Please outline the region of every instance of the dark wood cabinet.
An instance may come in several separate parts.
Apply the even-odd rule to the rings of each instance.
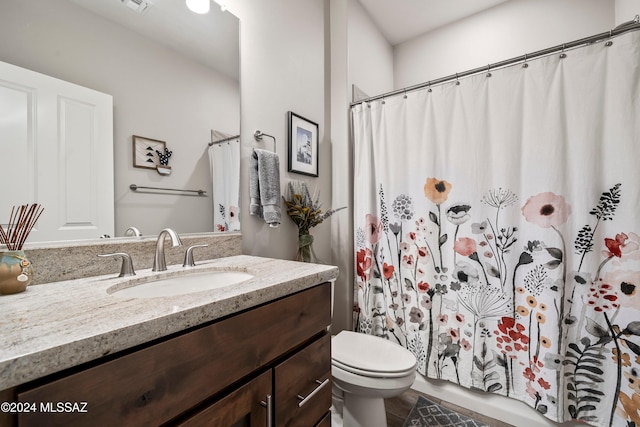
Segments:
[[[269,370],[230,393],[215,403],[200,411],[185,421],[178,424],[179,427],[216,427],[220,426],[233,427],[269,427],[268,420],[273,418],[272,378],[272,372]]]
[[[318,422],[331,406],[331,364],[330,335],[325,335],[279,364],[274,369],[274,393],[276,406],[275,417],[275,425],[285,427],[306,427],[313,426]]]
[[[327,332],[330,321],[331,287],[326,283],[209,324],[67,375],[58,375],[50,381],[40,381],[16,387],[12,392],[15,402],[86,402],[86,412],[40,412],[18,414],[13,423],[22,426],[62,426],[81,425],[104,426],[150,426],[168,423],[186,426],[267,426],[267,418],[271,416],[272,426],[315,426],[328,413],[331,403],[330,368],[330,337]]]

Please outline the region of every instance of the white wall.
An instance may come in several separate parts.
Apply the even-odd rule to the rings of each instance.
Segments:
[[[341,272],[335,286],[334,318],[332,328],[334,334],[344,329],[351,329],[352,320],[354,264],[353,253],[353,175],[352,148],[349,137],[349,104],[352,99],[352,85],[354,84],[364,92],[373,94],[388,91],[393,88],[393,59],[392,48],[377,28],[358,0],[328,0],[327,4],[330,10],[330,25],[328,29],[330,33],[330,66],[327,72],[330,76],[330,87],[328,92],[330,111],[330,122],[327,126],[332,146],[332,173],[333,179],[332,198],[334,206],[348,206],[347,211],[332,220],[331,239],[332,263],[338,266]]]
[[[348,173],[353,167],[349,134],[349,113],[348,106],[352,91],[348,77],[348,31],[349,3],[342,0],[331,0],[327,2],[330,10],[330,85],[329,97],[330,117],[330,133],[332,148],[332,174],[333,178],[332,199],[335,206],[348,206],[346,214],[333,218],[331,231],[332,257],[341,272],[334,288],[334,307],[332,327],[332,333],[337,333],[341,330],[351,328],[352,318],[353,296],[352,278],[354,274],[353,245],[351,236],[353,236],[353,205],[353,174]]]
[[[373,22],[369,15],[358,0],[349,0],[347,4],[349,17],[347,39],[348,43],[349,65],[348,71],[350,84],[354,84],[369,95],[373,95],[386,92],[393,89],[394,60],[392,47]]]
[[[398,89],[432,80],[546,48],[606,31],[614,26],[614,0],[512,0],[467,18],[433,31],[401,44],[395,46],[394,87]]]
[[[271,140],[266,138],[259,144],[252,138],[256,128],[276,137],[279,156],[282,192],[286,193],[286,184],[291,180],[305,180],[311,189],[319,188],[324,209],[331,207],[331,148],[325,128],[325,19],[324,0],[272,0],[268,1],[252,0],[235,0],[227,3],[229,10],[241,19],[241,136],[241,186],[243,253],[276,258],[293,259],[297,248],[297,229],[283,210],[282,225],[278,228],[269,228],[261,219],[248,215],[248,176],[250,155],[254,147],[271,148]],[[319,179],[287,172],[287,135],[286,116],[288,110],[319,124]],[[330,239],[331,221],[327,220],[313,229],[315,251],[322,261],[331,262]]]
[[[145,234],[155,234],[168,225],[181,233],[213,230],[211,198],[139,194],[129,191],[129,184],[185,189],[205,189],[210,193],[211,181],[206,150],[211,128],[235,134],[239,131],[240,112],[238,83],[116,24],[99,17],[67,1],[35,0],[1,0],[0,12],[0,60],[78,84],[114,96],[114,159],[116,235],[122,236],[128,226],[136,226]],[[133,168],[132,138],[133,134],[165,141],[174,154],[169,162],[173,170],[170,176],[162,177],[154,170]]]
[[[636,15],[640,15],[640,2],[637,0],[615,0],[615,24],[616,26],[629,21],[633,19]]]

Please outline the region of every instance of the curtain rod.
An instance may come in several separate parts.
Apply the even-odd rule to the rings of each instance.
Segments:
[[[451,75],[382,94],[370,97],[350,103],[350,107],[387,97],[405,93],[416,90],[450,81],[484,72],[489,72],[493,69],[502,68],[514,64],[565,50],[583,45],[591,44],[623,34],[630,31],[635,31],[640,29],[640,16],[637,14],[633,20],[623,23],[609,31],[566,43],[530,53],[495,63]]]
[[[211,146],[224,143],[225,142],[240,138],[240,135],[236,135],[234,136],[228,137],[220,140],[214,141],[208,143],[208,146]]]

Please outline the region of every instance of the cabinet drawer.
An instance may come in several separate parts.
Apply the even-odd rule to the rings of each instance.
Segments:
[[[242,313],[55,381],[26,391],[18,390],[18,400],[25,402],[87,402],[87,413],[47,413],[19,414],[20,426],[68,426],[72,425],[123,426],[161,425],[301,344],[317,333],[325,330],[330,323],[330,285],[327,283]]]
[[[220,400],[204,409],[186,421],[177,425],[177,427],[242,427],[246,426],[257,427],[267,427],[267,396],[272,394],[272,372],[269,370]],[[264,407],[261,402],[265,403]]]
[[[306,427],[315,425],[331,407],[331,360],[330,335],[326,334],[277,366],[274,372],[276,408],[275,418],[277,426],[295,426]]]
[[[331,413],[329,412],[327,412],[320,422],[317,423],[315,427],[331,427]]]

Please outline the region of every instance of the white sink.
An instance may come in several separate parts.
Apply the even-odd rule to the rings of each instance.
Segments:
[[[210,271],[208,272],[198,273],[172,277],[148,282],[116,290],[112,294],[119,297],[134,298],[149,298],[175,296],[216,289],[240,283],[255,277],[248,273],[240,271]]]

